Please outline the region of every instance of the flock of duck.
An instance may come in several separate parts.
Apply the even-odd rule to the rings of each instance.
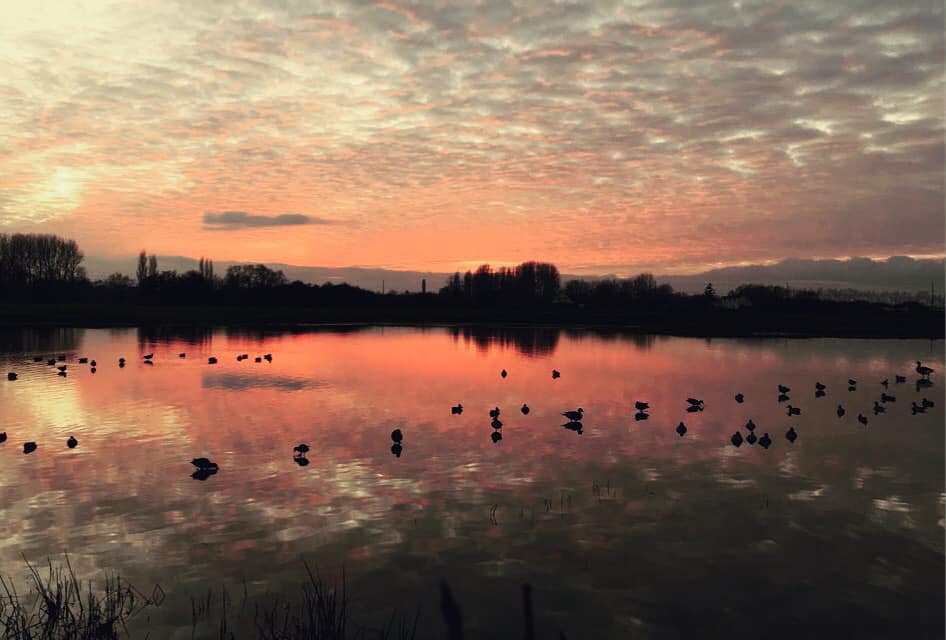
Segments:
[[[760,437],[756,437],[756,424],[751,419],[745,424],[746,436],[737,430],[730,438],[731,444],[738,448],[744,443],[751,445],[758,444],[766,450],[774,443],[767,431]],[[219,471],[219,465],[207,458],[201,457],[190,461],[196,469],[192,476],[196,479],[205,480]],[[580,407],[560,413],[567,421],[562,427],[583,434],[584,409]],[[874,400],[872,410],[875,416],[886,412],[886,405],[896,402],[896,397],[887,393],[890,387],[889,378],[881,381],[882,391],[879,400]],[[932,385],[930,377],[935,371],[917,360],[915,370],[919,377],[915,382],[917,392]],[[491,439],[495,444],[501,440],[503,423],[499,419],[501,411],[499,407],[495,407],[488,412],[492,429]],[[306,443],[299,443],[293,450],[293,460],[300,466],[307,466],[309,461],[306,455],[311,449]],[[391,452],[397,457],[402,456],[404,435],[401,429],[394,429],[391,434],[392,445]],[[56,367],[58,376],[65,377],[68,373],[68,364],[57,364],[66,360],[65,354],[46,360],[47,365]],[[636,421],[648,420],[650,406],[648,402],[636,401],[634,406],[637,412],[634,417]],[[925,413],[927,409],[935,406],[934,402],[923,397],[919,403],[912,401],[911,415]],[[686,412],[693,413],[705,411],[705,401],[691,397],[686,399]],[[791,388],[780,383],[777,387],[779,403],[788,402]],[[89,365],[89,371],[94,374],[98,363],[86,357],[79,357],[76,362]],[[815,398],[825,397],[827,386],[819,382],[815,382]],[[23,454],[30,454],[38,449],[36,442],[30,441],[23,444]],[[786,407],[786,413],[789,417],[801,415],[801,409],[789,403]],[[784,436],[792,444],[799,436],[794,427],[789,427]],[[274,361],[271,353],[254,357],[256,363]],[[681,438],[687,433],[688,429],[682,420],[675,429]],[[451,407],[451,415],[461,415],[464,410],[462,403]],[[72,450],[78,446],[78,441],[72,434],[65,443]],[[142,355],[144,365],[153,365],[154,353]],[[857,379],[848,379],[848,392],[857,391]],[[856,420],[864,426],[868,426],[868,417],[859,412]],[[836,411],[838,418],[844,418],[847,410],[839,403]],[[894,375],[894,385],[906,383],[906,376]],[[738,393],[733,398],[741,405],[745,400],[744,393]],[[532,411],[526,403],[519,409],[524,416]],[[8,372],[8,381],[17,381],[18,375],[14,372]],[[552,369],[552,379],[558,379],[562,376],[558,370]],[[251,357],[247,354],[239,354],[236,361],[244,361]],[[7,442],[7,432],[0,432],[0,443]],[[217,357],[209,357],[207,361],[210,366],[218,363]],[[119,358],[118,365],[122,369],[126,364],[125,358]],[[500,375],[504,380],[508,375],[508,370],[502,368]],[[33,358],[33,363],[41,363],[45,358],[37,356]],[[178,358],[186,358],[186,353],[179,353]]]

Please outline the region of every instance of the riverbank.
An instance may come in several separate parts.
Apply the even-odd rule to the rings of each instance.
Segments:
[[[372,307],[204,306],[120,306],[97,304],[0,304],[0,327],[44,326],[97,328],[135,326],[192,326],[196,325],[266,327],[343,324],[435,325],[485,325],[569,327],[597,327],[646,333],[708,337],[749,337],[753,336],[940,339],[944,337],[944,310],[924,307],[863,304],[838,305],[835,313],[812,313],[795,310],[777,310],[708,308],[695,311],[644,311],[622,310],[608,311],[570,307],[531,309],[450,307],[436,305],[413,307],[380,305]]]

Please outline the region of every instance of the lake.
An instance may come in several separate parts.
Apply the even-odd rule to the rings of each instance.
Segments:
[[[132,632],[157,638],[216,637],[216,627],[205,619],[192,628],[192,598],[227,589],[235,600],[265,601],[267,592],[294,594],[305,578],[304,561],[332,580],[345,575],[353,622],[376,629],[395,612],[418,620],[418,637],[443,637],[438,584],[446,579],[462,611],[468,638],[522,637],[522,583],[532,584],[538,638],[594,638],[759,637],[942,637],[944,601],[944,347],[942,341],[795,339],[698,339],[557,329],[350,327],[276,332],[216,330],[25,330],[0,333],[0,361],[18,380],[0,382],[0,427],[9,437],[0,447],[0,574],[26,586],[25,561],[62,563],[64,550],[80,579],[119,573],[147,595],[159,584],[164,602],[131,620]],[[750,419],[773,440],[769,448],[729,441]],[[197,481],[190,460],[204,455],[220,465],[219,473]],[[932,387],[916,387],[915,360],[935,368]],[[66,356],[67,376],[31,358]],[[502,438],[495,442],[488,410],[499,406]],[[560,415],[579,406],[585,411],[580,430]],[[878,416],[871,409],[883,391],[895,397]],[[308,443],[307,466],[297,464],[292,447]],[[911,404],[927,397],[936,405],[914,416]],[[637,400],[649,403],[648,419],[635,420]],[[688,396],[704,400],[703,411],[686,412]],[[392,452],[393,429],[404,433],[399,457]],[[790,401],[778,402],[778,384],[789,386]],[[38,443],[37,451],[23,455],[25,440]],[[826,384],[825,397],[815,398],[815,382]],[[95,374],[78,357],[97,359]],[[784,436],[791,425],[799,436],[793,444]],[[236,637],[255,637],[247,624]],[[789,418],[788,403],[802,410]],[[253,360],[269,352],[273,362]]]

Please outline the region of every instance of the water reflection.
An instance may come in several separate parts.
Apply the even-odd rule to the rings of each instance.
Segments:
[[[885,378],[913,372],[917,358],[942,372],[942,354],[931,356],[926,341],[633,339],[623,334],[544,330],[541,336],[473,330],[388,328],[344,332],[222,332],[140,340],[138,331],[85,331],[38,351],[24,337],[9,339],[0,360],[15,365],[19,380],[0,385],[0,420],[10,440],[0,448],[0,573],[21,575],[21,552],[32,561],[69,549],[80,577],[116,570],[144,586],[158,581],[171,596],[152,622],[168,626],[151,637],[171,637],[190,610],[190,595],[214,582],[248,579],[274,591],[297,582],[300,556],[329,567],[345,562],[350,582],[368,616],[390,614],[392,589],[405,607],[437,612],[436,578],[446,577],[465,611],[469,637],[522,635],[518,620],[507,621],[505,595],[535,583],[535,620],[541,637],[628,637],[652,637],[727,635],[750,637],[770,623],[817,634],[842,619],[848,630],[915,637],[941,631],[943,548],[943,405],[939,383],[917,389],[912,374],[875,418],[871,412]],[[846,410],[810,395],[816,381],[842,392]],[[36,353],[67,356],[68,378],[58,379],[55,368],[31,360]],[[797,618],[781,608],[754,609],[760,594],[805,612]],[[796,389],[792,416],[776,400],[778,383]],[[226,471],[206,474],[187,463],[198,454]],[[421,623],[421,637],[437,637],[440,621],[434,613]],[[243,354],[272,353],[271,364],[236,361]],[[102,363],[96,376],[75,359],[81,354]],[[317,455],[288,457],[292,447],[304,441]],[[563,414],[581,405],[580,419],[562,424]],[[688,397],[699,398],[704,411],[687,412]],[[73,434],[82,445],[71,451],[62,444]],[[909,603],[917,615],[904,620],[901,603]],[[26,441],[39,444],[31,456],[21,454]],[[855,391],[844,392],[848,378],[861,380]],[[857,425],[864,413],[872,414],[869,429]],[[139,356],[154,351],[153,368]]]

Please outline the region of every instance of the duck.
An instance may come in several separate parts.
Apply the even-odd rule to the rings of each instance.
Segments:
[[[737,448],[741,446],[743,442],[743,437],[739,432],[735,432],[731,437],[731,443]]]
[[[859,413],[857,419],[859,423],[866,426],[868,423],[868,418],[864,416],[865,415]]]
[[[70,436],[67,441],[67,447],[71,449],[75,449],[78,444],[78,440],[73,436]]]
[[[186,353],[184,352],[178,354],[178,357],[184,359],[182,358],[186,358]]]
[[[494,444],[497,443],[502,440],[502,435],[501,431],[494,431],[491,435],[491,439]]]
[[[493,409],[489,410],[489,417],[492,418],[497,418],[500,414],[500,410],[497,406]]]
[[[0,443],[2,443],[6,442],[7,438],[7,434],[4,430],[4,432],[0,432]]]
[[[786,394],[782,394],[778,396],[778,402],[781,403],[790,400],[790,397]]]
[[[681,421],[676,428],[676,432],[682,437],[686,434],[687,430],[687,428],[683,422]]]
[[[922,378],[927,378],[932,374],[935,370],[927,366],[922,365],[921,361],[916,361],[916,366],[915,370]]]
[[[927,399],[926,397],[923,397],[921,401],[922,406],[925,407],[931,408],[935,406],[935,402]]]
[[[794,415],[800,415],[801,411],[800,408],[794,407],[791,404],[787,405],[787,415],[791,416]]]
[[[293,449],[294,453],[298,456],[303,457],[310,451],[310,447],[304,443],[300,443]]]
[[[635,402],[635,407],[638,411],[643,412],[649,409],[649,403],[645,402],[644,402],[639,401]]]
[[[97,367],[97,363],[94,359],[89,363],[91,368],[93,368]]]
[[[272,363],[273,359],[273,357],[271,353],[268,353],[263,355],[263,357],[267,362]]]
[[[494,429],[501,429],[503,425],[501,421],[497,419],[493,419],[491,423],[491,427]]]
[[[641,411],[637,413],[636,413],[634,417],[635,417],[635,421],[641,421],[649,419],[650,415],[645,412]]]
[[[692,406],[698,406],[696,407],[702,406],[705,404],[703,400],[699,399],[691,398],[687,398],[687,403]]]
[[[840,419],[841,418],[845,415],[845,410],[844,408],[840,403],[837,408],[837,415]]]
[[[889,379],[886,379],[886,378],[880,383],[885,389],[889,387]]]
[[[789,442],[793,443],[798,437],[797,433],[794,429],[794,427],[790,427],[786,434],[786,438]]]
[[[79,358],[78,359],[78,363],[83,364],[89,363],[88,362],[89,359],[86,357],[81,357]]]
[[[881,413],[885,413],[886,409],[879,402],[875,401],[874,402],[873,411],[875,416]]]
[[[554,369],[552,371],[552,377],[553,379],[557,379],[560,378],[561,375],[559,371]]]
[[[23,448],[24,454],[29,454],[33,452],[37,449],[37,444],[33,441],[24,443]]]
[[[744,394],[738,392],[735,396],[735,401],[740,404],[744,402]]]
[[[126,362],[124,357],[120,358],[119,359],[119,367],[121,368],[125,367]]]
[[[508,374],[506,370],[504,369],[503,368],[500,374],[502,378],[506,378]]]
[[[256,363],[261,363],[262,361],[262,357],[258,356],[254,359],[255,364]]]
[[[56,367],[58,370],[62,372],[67,370],[68,365],[61,365]]]
[[[917,414],[926,412],[926,407],[922,405],[918,405],[915,401],[912,404],[911,410],[913,415],[917,415]]]
[[[826,396],[826,392],[823,390],[816,390],[815,393],[815,397],[818,398],[822,398]]]
[[[848,381],[848,385],[852,387],[857,385],[857,381],[854,379],[849,379]]]
[[[451,414],[454,415],[458,415],[462,414],[463,410],[463,408],[462,404],[458,404],[458,405],[451,407]]]
[[[759,439],[759,443],[764,449],[768,449],[772,442],[772,441],[768,433],[764,433],[762,437]]]
[[[751,432],[747,434],[746,438],[746,442],[751,445],[754,445],[757,441],[757,436],[753,433],[755,432]]]
[[[90,373],[95,374],[97,370],[97,368],[93,366],[94,367],[90,367]]]
[[[208,364],[210,365],[217,364],[218,361],[216,357],[209,357],[208,360]]]
[[[403,435],[401,429],[396,429],[391,432],[391,437],[392,441],[399,444],[403,439]]]
[[[527,415],[530,413],[530,409],[527,404],[524,403],[521,408],[521,412],[523,415]]]
[[[884,403],[892,402],[896,402],[896,398],[895,396],[887,395],[886,393],[882,393],[881,396],[881,402]]]
[[[745,427],[748,431],[753,432],[756,428],[756,426],[752,419],[751,419],[746,423]]]
[[[819,382],[816,382],[815,387],[817,391],[823,391],[826,389],[826,385],[823,384]]]
[[[7,377],[9,382],[10,381],[16,381],[18,378],[18,374],[14,372],[9,372]]]
[[[143,359],[145,360],[149,360],[153,359],[154,355],[154,353],[149,353],[151,354],[147,354],[143,355]]]
[[[199,470],[206,471],[211,470],[215,471],[219,469],[219,465],[204,457],[192,459],[191,464]]]
[[[781,384],[779,384],[777,388],[780,394],[786,394],[792,390],[788,387]]]
[[[581,421],[583,418],[583,410],[580,406],[576,411],[567,411],[562,413],[561,415],[573,421]]]

